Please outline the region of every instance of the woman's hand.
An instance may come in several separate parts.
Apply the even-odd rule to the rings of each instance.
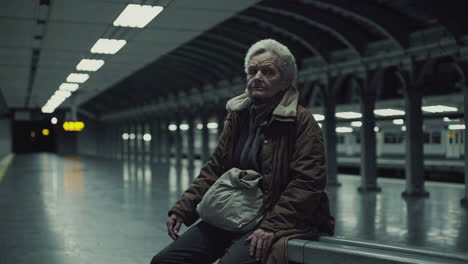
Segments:
[[[178,237],[177,233],[178,233],[183,222],[183,220],[179,215],[172,213],[166,223],[167,227],[168,235],[174,240],[176,240]]]
[[[269,247],[274,233],[265,231],[262,229],[258,229],[244,241],[248,242],[250,239],[250,255],[251,257],[255,256],[256,260],[259,261],[264,256],[262,255],[267,253],[266,252]]]

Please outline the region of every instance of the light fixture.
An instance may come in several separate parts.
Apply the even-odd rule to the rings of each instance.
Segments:
[[[461,120],[457,118],[453,119],[448,117],[444,117],[443,120],[445,122],[458,122]]]
[[[177,125],[174,124],[170,124],[168,127],[169,130],[172,131],[176,131],[177,129]]]
[[[94,45],[91,49],[91,53],[110,54],[115,54],[126,44],[126,40],[110,39],[99,39]]]
[[[66,79],[67,82],[76,83],[83,83],[89,79],[89,74],[77,73],[71,73]]]
[[[360,121],[353,121],[352,123],[351,121],[351,126],[354,127],[361,127],[362,126],[362,122]]]
[[[374,132],[376,132],[376,133],[380,131],[380,128],[378,127],[374,127]]]
[[[147,142],[151,141],[152,138],[150,134],[148,133],[147,133],[143,135],[143,140]]]
[[[129,135],[129,139],[132,140],[133,140],[137,137],[136,136],[134,133],[130,133]]]
[[[350,127],[336,127],[335,131],[338,133],[349,133],[353,132],[353,129]]]
[[[433,113],[450,112],[456,112],[458,109],[455,107],[446,106],[442,105],[434,105],[432,106],[423,106],[422,109],[423,111]]]
[[[57,124],[58,120],[56,117],[52,117],[54,118],[51,118],[51,123],[53,124]]]
[[[322,128],[322,124],[320,123],[318,123],[318,125],[321,129]]]
[[[184,131],[189,129],[189,125],[187,124],[180,124],[179,127],[179,129]]]
[[[75,91],[79,88],[79,85],[75,83],[63,83],[59,86],[59,90],[66,91],[74,92]]]
[[[404,124],[401,128],[402,131],[406,131],[407,129],[407,128]]]
[[[160,13],[165,9],[161,6],[140,5],[136,4],[128,4],[126,7],[117,18],[113,23],[114,26],[127,27],[132,27],[143,28],[151,21]]]
[[[82,71],[96,71],[100,69],[104,64],[104,60],[88,59],[82,59],[78,64],[76,67],[77,70]]]
[[[123,141],[124,140],[128,140],[129,138],[129,134],[127,133],[123,133],[122,136]]]
[[[49,129],[42,129],[42,135],[47,136],[51,133],[50,132]]]
[[[395,119],[391,122],[393,122],[393,124],[398,125],[403,125],[404,124],[404,120],[402,119]]]
[[[214,122],[211,122],[207,124],[207,128],[210,129],[217,129],[218,127],[218,123]]]
[[[58,90],[53,94],[63,98],[67,98],[71,96],[71,92],[67,91]]]
[[[66,131],[82,131],[85,127],[85,123],[81,121],[67,121],[63,123],[63,129]]]
[[[55,110],[55,108],[52,108],[50,107],[45,106],[41,108],[41,112],[44,113],[53,113]]]
[[[338,112],[334,115],[337,117],[346,119],[350,119],[361,118],[362,116],[362,114],[361,113],[353,112]]]
[[[388,108],[384,109],[377,109],[373,111],[375,115],[384,116],[395,116],[404,115],[405,113],[404,111]]]
[[[313,114],[314,119],[317,121],[323,121],[325,118],[325,116],[320,114]]]
[[[203,130],[203,124],[200,123],[196,125],[197,129],[201,130],[202,128]]]
[[[448,126],[449,130],[464,130],[465,128],[465,124],[453,124]]]

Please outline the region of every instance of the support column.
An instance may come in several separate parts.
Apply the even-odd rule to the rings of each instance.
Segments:
[[[175,147],[175,160],[176,164],[181,164],[182,162],[182,136],[180,128],[181,122],[182,124],[180,117],[177,117],[176,120],[176,124],[177,128],[175,132],[174,130],[175,136],[175,143],[174,141]]]
[[[210,157],[209,144],[209,131],[207,126],[208,122],[208,118],[206,115],[206,113],[202,113],[201,120],[203,127],[201,133],[202,131],[202,162],[204,163],[208,161]]]
[[[152,122],[152,127],[153,127],[151,135],[152,139],[151,143],[153,156],[153,162],[159,163],[162,161],[161,156],[162,152],[161,151],[161,124],[162,126],[160,119],[157,119]]]
[[[422,105],[422,92],[417,86],[407,87],[405,94],[405,103],[406,117],[405,121],[407,129],[405,134],[406,156],[406,165],[405,169],[406,185],[406,189],[401,195],[406,196],[426,197],[430,194],[425,190],[424,183],[424,167],[423,144],[422,113],[421,107]]]
[[[187,137],[188,151],[187,156],[188,166],[194,166],[194,146],[195,148],[194,141],[194,133],[196,128],[194,122],[194,117],[192,116],[190,116],[187,121],[189,128],[187,132]]]
[[[136,124],[132,123],[130,123],[129,128],[129,160],[135,159],[136,149],[136,128],[135,130]]]
[[[166,151],[166,161],[169,165],[171,161],[172,149],[172,145],[170,144],[174,144],[175,135],[173,135],[177,132],[167,130],[167,136],[165,145]],[[170,120],[168,120],[168,126],[174,123]]]
[[[136,160],[140,161],[141,160],[144,153],[143,148],[143,124],[141,120],[139,120],[136,125],[136,156]]]
[[[336,132],[335,104],[334,97],[330,95],[324,95],[324,114],[325,118],[324,122],[325,134],[324,132],[325,142],[326,167],[328,182],[328,186],[339,186],[342,184],[337,181],[337,152],[336,145],[337,141]]]
[[[467,207],[468,207],[468,141],[467,143],[468,137],[468,125],[468,87],[465,82],[463,87],[464,99],[464,122],[465,126],[464,135],[464,152],[465,164],[464,168],[465,184],[465,194],[463,198],[461,200],[461,204]]]
[[[168,130],[169,122],[170,121],[164,120],[161,123],[161,137],[160,154],[161,152],[160,158],[159,156],[161,162],[165,163],[169,163],[170,150],[168,142],[169,140],[169,135],[170,131]]]
[[[363,94],[360,99],[360,105],[362,116],[362,125],[360,129],[361,143],[361,162],[360,166],[361,180],[361,186],[357,188],[360,191],[381,191],[381,188],[377,184],[376,148],[376,138],[374,129],[375,125],[375,116],[373,112],[375,107],[375,96]]]

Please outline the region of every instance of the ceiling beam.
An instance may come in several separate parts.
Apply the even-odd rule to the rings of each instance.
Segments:
[[[319,58],[322,63],[324,64],[328,64],[328,62],[324,55],[320,52],[312,45],[303,38],[285,29],[273,24],[253,17],[243,15],[239,15],[236,17],[247,22],[249,22],[257,24],[271,29],[272,30],[284,35],[299,43],[303,46],[310,52]]]

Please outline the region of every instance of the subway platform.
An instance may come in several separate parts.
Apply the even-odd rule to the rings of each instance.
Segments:
[[[100,263],[149,263],[152,256],[172,240],[167,235],[165,224],[168,209],[188,186],[203,164],[199,161],[190,166],[186,162],[163,164],[150,163],[142,160],[118,161],[74,156],[64,157],[48,153],[16,155],[1,178],[0,187],[0,263],[47,263],[51,264]],[[431,194],[428,198],[404,199],[401,194],[405,187],[404,180],[378,178],[382,192],[361,193],[357,191],[360,181],[359,176],[339,175],[341,186],[328,188],[333,214],[336,218],[336,236],[347,238],[451,252],[468,253],[468,210],[460,206],[459,199],[464,194],[463,184],[455,184],[426,182],[426,189]]]

